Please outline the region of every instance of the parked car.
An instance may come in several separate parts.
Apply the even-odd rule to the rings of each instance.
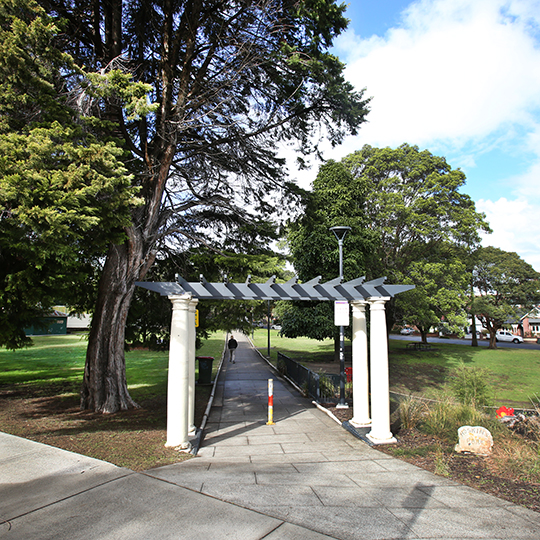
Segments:
[[[521,343],[524,341],[522,337],[518,335],[512,334],[510,331],[506,330],[498,330],[496,333],[496,341],[506,342]]]
[[[409,327],[403,327],[405,328],[401,329],[400,334],[405,335],[410,335],[414,333],[414,329]]]

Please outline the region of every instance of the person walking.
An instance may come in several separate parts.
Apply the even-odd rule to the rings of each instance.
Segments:
[[[235,352],[238,345],[237,341],[235,340],[233,335],[232,334],[228,342],[229,356],[229,362],[235,363]]]

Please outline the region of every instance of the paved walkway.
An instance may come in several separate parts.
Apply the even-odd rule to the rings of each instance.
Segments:
[[[239,342],[235,364],[225,362],[199,456],[187,462],[139,473],[7,435],[0,435],[0,517],[0,537],[12,539],[134,539],[193,538],[250,540],[317,539],[511,539],[540,539],[540,515],[427,472],[378,452],[353,436],[279,380],[251,348],[244,336],[236,336]],[[267,380],[274,378],[274,426],[267,425]]]

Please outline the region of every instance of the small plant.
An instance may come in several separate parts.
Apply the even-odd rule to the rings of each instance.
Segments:
[[[501,439],[501,443],[496,447],[493,458],[495,462],[501,469],[513,471],[519,481],[526,482],[540,483],[540,447],[537,443],[530,441],[524,441],[514,437],[507,436]]]
[[[449,441],[454,441],[457,436],[457,432],[458,428],[464,425],[481,425],[486,424],[487,418],[481,411],[470,405],[465,405],[457,403],[448,397],[446,400],[434,403],[427,407],[428,411],[421,426],[422,431],[434,435],[441,437]]]
[[[450,386],[455,397],[461,404],[476,407],[480,407],[489,406],[492,402],[491,391],[487,381],[489,375],[489,371],[485,369],[476,367],[468,367],[462,364],[450,373]]]
[[[399,403],[398,409],[398,413],[402,429],[413,429],[417,427],[427,412],[427,408],[424,402],[409,395]]]
[[[320,394],[321,398],[331,398],[335,396],[335,387],[331,378],[327,377],[325,373],[320,370],[318,374],[319,378],[319,386]]]
[[[446,457],[441,447],[438,447],[435,453],[435,459],[434,463],[435,467],[435,474],[447,477],[450,475],[450,470],[448,464],[450,458]]]

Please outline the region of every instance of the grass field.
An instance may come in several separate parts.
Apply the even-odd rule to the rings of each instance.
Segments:
[[[489,371],[488,378],[492,389],[494,404],[528,407],[540,392],[540,353],[536,351],[508,348],[492,350],[482,347],[475,348],[465,345],[436,344],[431,351],[415,352],[406,349],[406,341],[389,340],[390,379],[392,390],[407,393],[412,392],[422,394],[428,397],[436,397],[441,394],[452,370],[462,363],[468,366],[484,368]],[[305,338],[291,339],[280,337],[277,331],[271,330],[271,360],[276,362],[278,350],[309,367],[309,364],[317,364],[317,370],[322,362],[330,362],[329,366],[334,372],[336,367],[332,360],[334,344],[332,340],[317,341]],[[267,355],[267,330],[255,330],[254,342],[263,354]],[[350,342],[346,342],[346,363],[350,364]]]
[[[0,349],[0,385],[29,385],[35,387],[44,387],[52,385],[60,385],[64,390],[65,395],[79,392],[83,374],[87,344],[86,336],[78,335],[66,335],[62,336],[37,336],[33,338],[34,346],[26,349],[11,351]],[[137,402],[151,397],[166,394],[168,358],[168,351],[133,350],[125,353],[126,373],[130,393]],[[215,376],[224,345],[225,335],[219,332],[204,342],[202,348],[197,351],[197,356],[211,356],[216,359],[213,365],[213,371]],[[196,377],[198,377],[198,362],[196,368]]]
[[[106,461],[138,471],[189,459],[189,455],[178,453],[175,449],[165,447],[167,411],[167,375],[168,353],[137,350],[126,352],[127,379],[130,392],[140,408],[108,415],[79,410],[79,395],[83,373],[87,341],[79,336],[36,336],[34,346],[28,349],[13,351],[0,350],[0,431],[26,438]],[[225,342],[225,334],[215,334],[196,353],[201,356],[213,356],[216,360],[213,365],[214,375],[217,370]],[[195,399],[195,423],[199,426],[208,401],[211,386],[196,386]]]

